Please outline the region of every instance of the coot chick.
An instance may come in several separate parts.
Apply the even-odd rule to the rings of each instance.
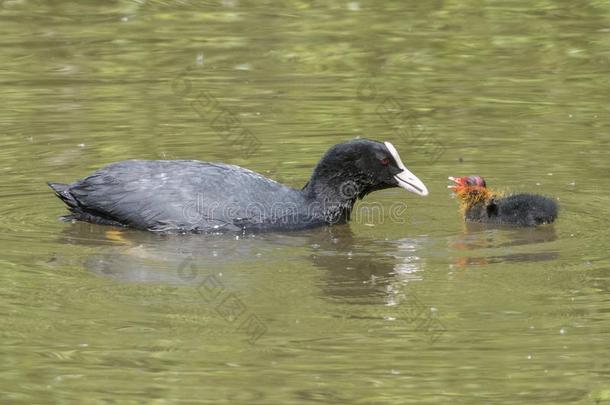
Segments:
[[[162,232],[186,232],[205,233],[285,230],[297,230],[326,225],[347,222],[356,200],[374,191],[395,187],[400,187],[424,197],[429,193],[424,183],[406,168],[393,145],[365,139],[357,139],[332,146],[317,164],[309,181],[299,190],[288,187],[247,169],[234,165],[187,160],[129,160],[111,164],[98,170],[91,175],[70,185],[55,183],[47,183],[67,206],[71,213],[62,219],[76,220]]]
[[[558,212],[558,205],[555,200],[543,196],[523,193],[505,196],[495,193],[488,189],[485,180],[480,176],[467,176],[463,177],[449,177],[455,184],[447,187],[454,191],[460,203],[460,209],[466,221],[471,222],[514,225],[521,226],[533,226],[551,223],[556,219]]]

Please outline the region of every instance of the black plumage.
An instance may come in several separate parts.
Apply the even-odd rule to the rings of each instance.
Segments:
[[[67,206],[71,213],[63,218],[117,226],[117,225],[162,232],[202,232],[295,230],[330,224],[348,222],[355,200],[373,191],[399,186],[421,195],[428,195],[425,185],[405,168],[392,144],[360,139],[335,145],[325,154],[316,167],[308,183],[300,190],[288,187],[242,167],[226,164],[184,160],[166,161],[129,160],[111,164],[98,170],[91,175],[70,185],[49,183],[56,194]]]
[[[533,226],[551,223],[557,218],[558,210],[557,204],[554,200],[543,196],[523,193],[511,195],[501,198],[495,198],[486,202],[480,202],[468,208],[465,213],[465,220],[472,222],[482,222],[502,224],[510,224],[520,226]]]

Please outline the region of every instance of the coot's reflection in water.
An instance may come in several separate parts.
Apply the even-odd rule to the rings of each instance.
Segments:
[[[421,278],[422,263],[417,250],[425,240],[418,238],[391,240],[376,240],[366,237],[355,236],[348,227],[336,227],[329,233],[329,237],[317,239],[314,243],[315,248],[308,257],[315,266],[325,270],[326,277],[321,287],[325,296],[353,300],[360,302],[368,297],[375,298],[382,298],[384,302],[394,302],[393,292],[399,289],[398,285],[403,284],[408,281]]]
[[[368,296],[384,296],[393,284],[422,279],[425,261],[422,257],[431,253],[422,247],[428,242],[426,237],[379,240],[354,234],[349,225],[320,228],[301,232],[283,233],[265,233],[253,235],[182,235],[160,234],[81,223],[75,223],[65,229],[62,235],[62,242],[95,247],[95,252],[86,258],[84,266],[94,273],[125,282],[154,282],[176,284],[198,284],[206,274],[222,274],[237,285],[243,284],[238,280],[252,278],[253,264],[276,267],[288,262],[306,262],[325,271],[319,286],[325,296],[361,298]],[[557,237],[554,226],[527,228],[488,227],[477,224],[466,224],[462,234],[449,239],[446,255],[454,253],[453,266],[460,267],[506,262],[528,262],[556,260],[560,254],[554,250],[542,250],[537,247],[534,252],[527,252],[527,245],[539,245],[555,241]],[[245,278],[240,273],[249,274]]]
[[[388,240],[381,241],[356,236],[348,225],[322,228],[290,233],[266,233],[254,235],[182,235],[160,234],[80,223],[75,223],[65,229],[61,242],[95,247],[95,251],[83,262],[86,269],[96,274],[123,282],[185,284],[198,285],[207,274],[221,274],[224,279],[229,279],[232,287],[238,288],[256,276],[252,272],[260,271],[260,267],[281,269],[282,264],[298,261],[306,262],[325,271],[318,285],[324,296],[335,297],[349,297],[384,296],[389,284],[397,282],[403,283],[421,270],[417,249],[420,243],[418,239]]]

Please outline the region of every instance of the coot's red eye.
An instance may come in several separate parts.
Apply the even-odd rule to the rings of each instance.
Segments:
[[[386,166],[389,164],[389,159],[387,158],[382,158],[384,159],[380,159],[380,161],[381,165]]]

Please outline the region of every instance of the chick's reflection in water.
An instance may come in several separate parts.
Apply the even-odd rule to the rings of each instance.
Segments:
[[[487,225],[472,223],[466,223],[463,232],[458,236],[449,240],[449,248],[460,252],[453,261],[453,265],[459,268],[475,265],[485,265],[493,263],[514,262],[533,262],[553,260],[559,258],[559,252],[552,250],[538,250],[534,252],[520,251],[513,250],[526,250],[530,244],[535,247],[557,240],[557,235],[554,226],[543,226],[535,228],[520,228],[498,225],[491,227]]]

